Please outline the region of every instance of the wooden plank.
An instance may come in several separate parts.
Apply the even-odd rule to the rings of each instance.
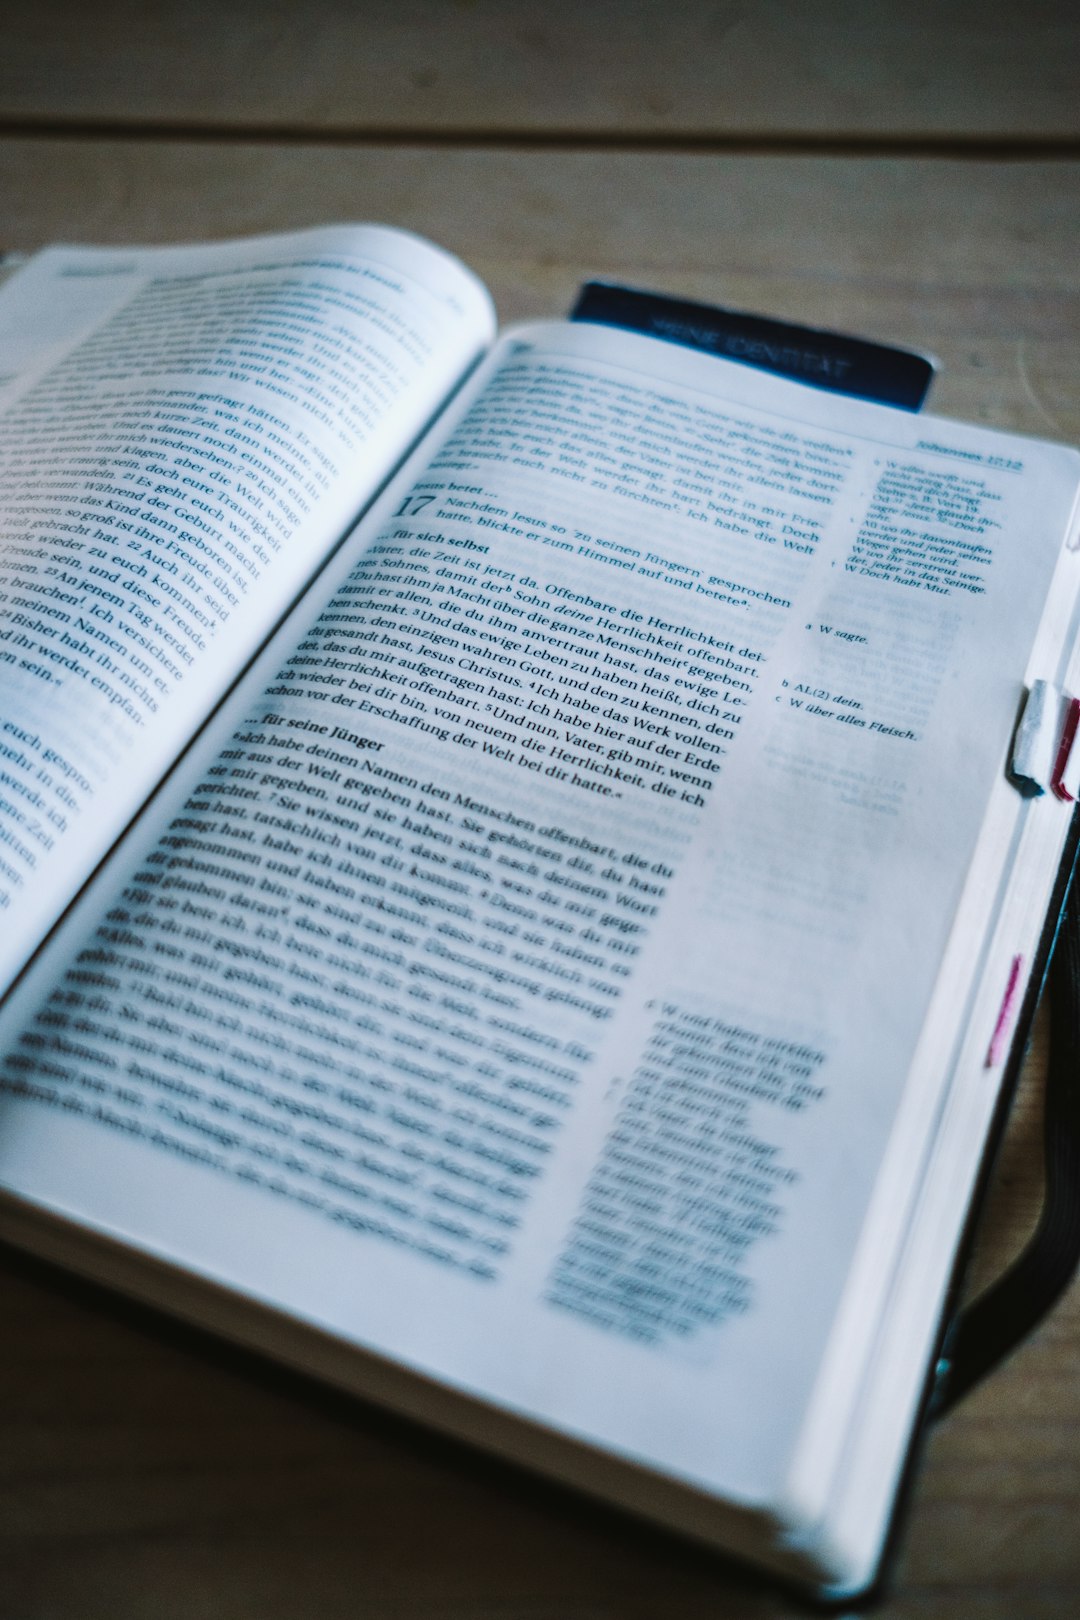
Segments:
[[[778,1620],[801,1613],[796,1603],[725,1564],[361,1407],[344,1402],[12,1257],[0,1256],[0,1615],[5,1620],[285,1619],[302,1613],[328,1620],[435,1620],[498,1614],[502,1620],[713,1620]],[[1003,425],[1080,439],[1080,296],[1076,258],[1080,165],[522,152],[35,140],[0,140],[0,201],[9,246],[31,246],[56,237],[125,242],[281,228],[328,218],[383,217],[450,244],[483,273],[507,317],[561,312],[582,276],[596,272],[928,346],[945,359],[939,408]],[[943,1426],[928,1447],[885,1620],[1062,1620],[1080,1593],[1080,1287],[1075,1287],[1043,1331]],[[1003,1158],[983,1274],[1019,1244],[1036,1208],[1036,1063]]]
[[[1071,0],[980,0],[763,0],[751,7],[708,0],[582,0],[578,5],[539,9],[532,0],[312,0],[301,7],[288,0],[102,0],[3,0],[0,64],[0,118],[8,120],[101,121],[148,126],[325,130],[635,137],[1062,140],[1080,135],[1074,64],[1080,59],[1080,11]]]
[[[946,414],[1074,441],[1080,440],[1080,271],[1080,164],[1053,161],[1021,164],[902,159],[721,157],[701,155],[366,148],[35,140],[0,140],[0,217],[8,234],[0,246],[32,248],[55,238],[140,242],[265,231],[335,219],[373,218],[399,224],[433,237],[471,263],[493,289],[503,320],[562,313],[583,276],[601,273],[698,297],[930,348],[946,363],[932,403]]]
[[[29,1620],[200,1620],[209,1613],[249,1620],[317,1613],[321,1620],[400,1620],[498,1613],[507,1620],[547,1617],[694,1620],[779,1620],[799,1614],[798,1606],[740,1570],[355,1404],[345,1402],[17,1259],[0,1257],[0,1614]],[[1080,1291],[1075,1290],[1050,1325],[941,1429],[927,1450],[885,1620],[1015,1620],[1068,1615],[1080,1585],[1080,1355]]]

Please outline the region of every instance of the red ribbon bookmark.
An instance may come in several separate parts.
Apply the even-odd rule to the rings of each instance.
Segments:
[[[1066,788],[1062,780],[1069,763],[1070,756],[1080,720],[1080,699],[1074,697],[1069,700],[1062,733],[1051,777],[1050,787],[1053,792],[1061,801],[1074,801],[1075,795]]]
[[[1007,984],[985,1060],[985,1068],[995,1068],[1003,1059],[1008,1045],[1020,983],[1023,958],[1018,955],[1013,957]]]

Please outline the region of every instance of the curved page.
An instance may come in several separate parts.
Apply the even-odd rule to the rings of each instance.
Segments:
[[[400,460],[492,334],[490,299],[472,276],[445,254],[406,234],[373,227],[337,228],[214,246],[148,249],[51,249],[34,259],[0,294],[0,717],[0,989],[4,988],[236,674]]]

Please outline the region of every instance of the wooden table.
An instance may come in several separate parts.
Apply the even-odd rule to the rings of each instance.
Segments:
[[[504,319],[564,311],[580,279],[594,273],[932,348],[945,364],[934,402],[942,413],[1080,441],[1080,14],[1075,5],[777,0],[755,6],[638,0],[544,8],[518,0],[406,0],[362,6],[345,0],[66,4],[61,0],[0,3],[0,246],[28,249],[55,238],[120,242],[194,238],[367,217],[413,227],[457,251],[487,279]],[[689,1620],[720,1615],[770,1620],[800,1611],[794,1601],[727,1565],[7,1254],[0,1270],[0,1617],[4,1620],[274,1620],[408,1620],[430,1616],[494,1620]],[[884,1615],[890,1620],[1034,1620],[1080,1613],[1080,1288],[1074,1287],[1048,1325],[931,1438]],[[1018,1246],[1038,1207],[1038,1056],[1029,1066],[998,1176],[980,1267],[985,1272]]]

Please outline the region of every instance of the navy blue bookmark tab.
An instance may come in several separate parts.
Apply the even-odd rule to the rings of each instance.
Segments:
[[[823,389],[913,411],[922,407],[935,372],[935,362],[922,354],[842,334],[604,282],[592,281],[584,283],[569,318],[632,330],[711,353]]]

